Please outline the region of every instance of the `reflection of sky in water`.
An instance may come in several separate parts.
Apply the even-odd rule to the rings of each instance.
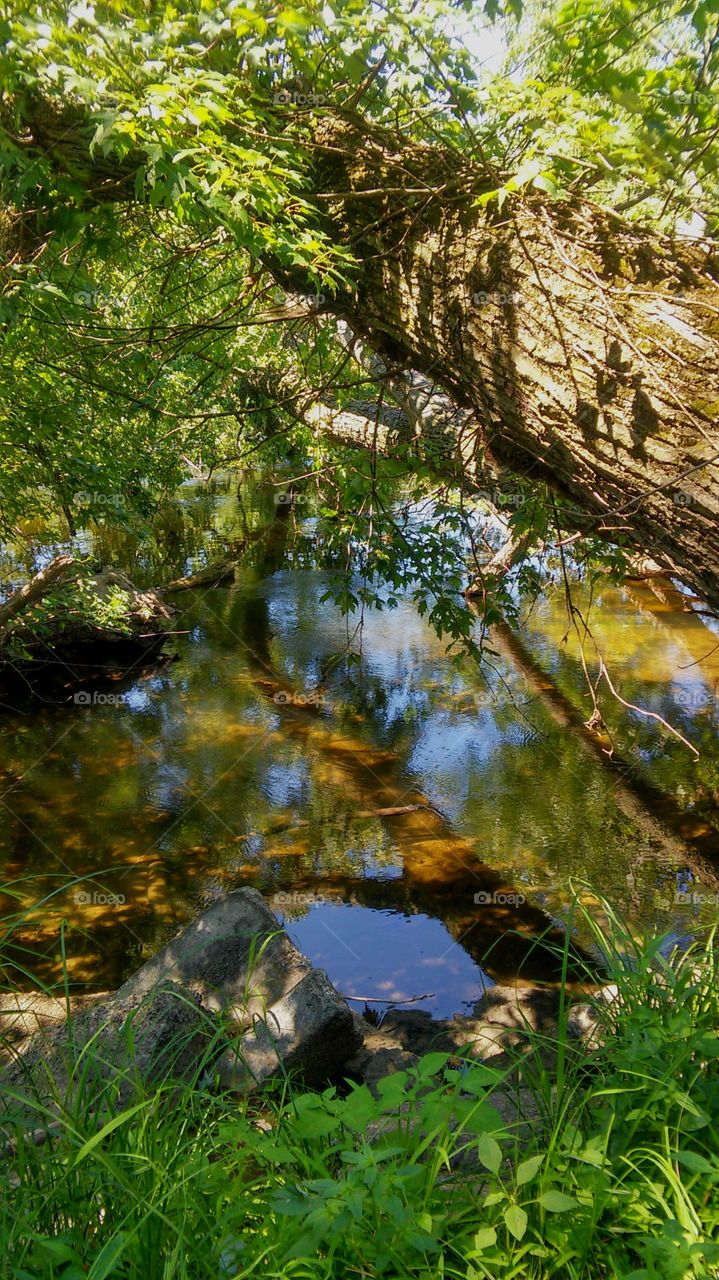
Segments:
[[[439,807],[452,819],[456,819],[471,793],[475,781],[474,770],[482,768],[502,744],[502,735],[491,716],[473,717],[469,723],[448,716],[436,715],[427,719],[409,762],[409,768],[420,778],[431,802]]]
[[[264,776],[263,791],[273,806],[280,808],[286,807],[301,800],[308,780],[310,766],[299,763],[290,764],[271,764],[266,771]]]
[[[458,672],[408,597],[394,611],[364,613],[361,667],[348,671],[342,658],[357,621],[321,599],[329,582],[324,572],[284,569],[253,585],[251,572],[233,587],[177,597],[176,647],[181,661],[122,690],[122,704],[46,712],[7,734],[0,766],[24,778],[11,799],[20,814],[4,847],[15,875],[116,867],[130,847],[140,859],[162,852],[175,859],[169,877],[128,890],[128,930],[169,926],[189,915],[208,884],[223,889],[254,882],[269,894],[277,884],[331,883],[333,874],[374,883],[407,877],[410,893],[377,898],[378,908],[324,904],[291,926],[300,943],[343,989],[377,997],[381,981],[398,997],[431,990],[444,1013],[479,995],[480,971],[440,921],[449,918],[443,889],[452,885],[452,833],[437,844],[430,870],[422,866],[423,841],[415,826],[358,820],[356,813],[398,802],[414,787],[436,805],[466,840],[460,858],[472,861],[472,850],[561,924],[572,878],[586,875],[639,925],[673,930],[675,936],[717,913],[714,906],[676,901],[674,872],[617,805],[611,777],[581,753],[573,736],[555,725],[513,661],[493,657],[487,683],[469,661]],[[609,705],[620,750],[645,764],[648,776],[679,796],[684,811],[692,809],[702,776],[715,788],[718,656],[697,667],[714,646],[714,635],[691,615],[664,609],[640,586],[628,592],[602,585],[596,590],[591,629],[622,694],[676,723],[692,740],[703,731],[701,763],[631,712]],[[539,599],[523,631],[524,642],[579,710],[589,713],[574,636],[564,643],[567,622],[560,591]],[[292,716],[254,683],[274,670],[282,687],[306,692],[319,687],[328,697],[315,721],[327,733],[324,742],[293,735]],[[354,742],[392,757],[384,793],[351,748]],[[422,886],[417,915],[409,917],[381,908],[410,900],[413,883]],[[195,568],[213,542],[203,534],[186,568]],[[123,966],[125,933],[113,921],[112,943]],[[227,528],[235,528],[237,505],[225,494]],[[346,755],[333,758],[326,739],[348,744]],[[266,834],[276,826],[287,833],[273,843]],[[679,885],[702,888],[685,872]],[[28,861],[28,831],[38,832]]]
[[[137,685],[122,695],[122,701],[134,712],[140,712],[147,709],[150,705],[152,700],[151,693],[156,693],[159,685],[158,681],[152,681],[149,685]]]
[[[467,1012],[493,982],[457,943],[441,922],[425,915],[405,915],[343,904],[318,903],[309,907],[307,915],[286,921],[288,931],[293,940],[315,965],[326,971],[333,984],[345,995],[359,997],[380,1009],[387,1007],[379,1001],[407,1001],[419,996],[427,997],[404,1007],[427,1010],[439,1017],[449,1017],[456,1012]],[[361,1004],[354,1003],[354,1008],[361,1012]]]
[[[363,867],[364,879],[392,880],[401,878],[403,873],[403,869],[401,865],[378,865],[374,864],[369,860],[365,860]]]

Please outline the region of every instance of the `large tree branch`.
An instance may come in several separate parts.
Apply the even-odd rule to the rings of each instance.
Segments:
[[[59,555],[10,597],[0,608],[0,633],[4,630],[15,618],[29,608],[60,583],[64,583],[76,566],[73,557],[68,555]],[[0,636],[0,643],[7,637]]]
[[[335,196],[324,203],[328,227],[362,259],[355,293],[338,300],[353,329],[387,360],[411,364],[439,383],[482,424],[474,442],[515,472],[545,480],[573,505],[572,519],[612,540],[622,538],[665,563],[715,606],[719,604],[719,455],[716,317],[719,312],[716,259],[701,246],[675,245],[580,201],[555,202],[538,193],[525,194],[508,211],[498,212],[496,202],[479,203],[470,172],[463,188],[456,179],[456,158],[435,148],[412,147],[393,137],[333,119],[326,123],[316,185]],[[428,190],[425,198],[402,199],[394,195],[401,181]]]
[[[515,473],[548,483],[572,508],[566,521],[614,541],[622,539],[666,565],[715,608],[719,607],[719,381],[716,318],[719,313],[718,261],[703,245],[676,245],[576,198],[558,202],[535,190],[508,201],[500,211],[489,189],[497,180],[448,149],[415,144],[361,120],[328,113],[314,139],[314,198],[321,224],[359,260],[355,286],[327,304],[389,368],[415,368],[460,406],[460,416],[420,415],[400,428],[387,427],[386,444],[403,436],[420,457],[476,483],[477,460],[491,458]],[[90,201],[132,196],[136,158],[88,157],[89,127],[68,108],[35,108],[28,125],[28,145],[42,147],[59,168],[75,172],[84,164]],[[336,413],[327,429],[353,435],[358,444],[374,444],[382,433]],[[279,279],[290,287],[307,290],[309,282],[274,265]]]

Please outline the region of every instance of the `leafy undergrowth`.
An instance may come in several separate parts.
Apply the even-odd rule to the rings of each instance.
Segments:
[[[493,1278],[639,1280],[719,1276],[719,1069],[719,988],[713,935],[664,959],[660,939],[637,945],[614,917],[608,975],[619,991],[613,1002],[598,1002],[600,1030],[594,1049],[572,1041],[564,1007],[549,1062],[546,1038],[536,1037],[523,1069],[535,1092],[539,1116],[530,1126],[506,1124],[491,1103],[492,1090],[506,1082],[500,1073],[474,1061],[429,1054],[413,1071],[388,1076],[374,1098],[364,1085],[319,1094],[299,1091],[286,1079],[274,1096],[244,1102],[213,1090],[208,1056],[190,1085],[166,1084],[114,1107],[75,1088],[67,1092],[61,1118],[44,1142],[5,1122],[3,1141],[13,1140],[0,1175],[0,1273],[15,1280],[150,1280],[279,1277],[294,1280]],[[42,1129],[51,1115],[36,1104],[36,1126]]]
[[[76,578],[48,592],[20,615],[2,637],[1,657],[10,661],[31,661],[38,649],[46,659],[49,645],[57,645],[74,638],[105,636],[121,638],[130,637],[137,628],[137,619],[133,613],[135,602],[131,593],[120,585],[112,584],[100,592],[96,580],[82,564]]]

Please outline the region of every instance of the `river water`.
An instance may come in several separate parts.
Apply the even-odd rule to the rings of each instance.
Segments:
[[[467,1010],[494,981],[554,981],[557,967],[536,940],[549,929],[559,943],[574,888],[600,920],[603,909],[586,886],[607,898],[635,932],[654,930],[680,941],[717,917],[719,853],[719,637],[706,621],[637,585],[577,584],[576,595],[594,637],[583,645],[591,675],[601,652],[618,695],[649,717],[602,693],[601,704],[610,734],[589,744],[580,723],[591,714],[578,634],[568,626],[563,592],[556,583],[528,607],[517,634],[497,632],[484,675],[467,659],[457,668],[407,596],[396,610],[364,613],[360,661],[347,661],[348,638],[359,653],[357,622],[323,599],[329,572],[313,537],[313,521],[293,509],[277,535],[252,543],[234,583],[177,594],[169,649],[176,661],[88,688],[88,698],[27,705],[2,713],[0,882],[11,888],[3,911],[24,916],[15,934],[29,972],[48,984],[59,981],[64,963],[75,990],[112,989],[201,907],[229,889],[252,884],[266,895],[298,944],[357,1005],[409,1001],[440,1016]],[[272,491],[227,477],[209,486],[186,485],[144,538],[99,529],[77,541],[101,561],[124,566],[138,584],[161,583],[228,552],[271,514]],[[32,559],[6,547],[0,566],[6,582],[31,572],[52,534],[36,528]],[[697,748],[697,757],[655,718],[664,718]],[[589,946],[588,929],[574,921],[577,943]]]

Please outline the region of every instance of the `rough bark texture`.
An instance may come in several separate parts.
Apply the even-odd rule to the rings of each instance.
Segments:
[[[333,120],[326,125],[316,183],[329,226],[362,260],[355,294],[337,302],[352,327],[386,360],[412,365],[441,384],[458,403],[474,411],[468,437],[459,441],[453,429],[429,423],[427,442],[439,460],[486,449],[513,471],[546,480],[579,509],[573,516],[609,538],[620,536],[669,565],[707,601],[719,606],[719,488],[718,261],[701,246],[678,245],[651,235],[584,202],[555,202],[538,193],[524,194],[499,212],[495,201],[476,203],[485,181],[469,169],[457,176],[457,158],[436,149],[408,148],[386,134],[370,136],[356,126]]]
[[[719,609],[719,372],[719,260],[702,245],[674,244],[580,200],[558,201],[532,190],[498,208],[496,199],[485,199],[498,181],[454,151],[409,143],[358,118],[346,119],[327,114],[310,145],[316,149],[314,197],[328,230],[357,256],[356,288],[327,305],[391,367],[413,368],[440,385],[467,414],[421,421],[421,452],[440,468],[457,470],[458,459],[471,475],[477,458],[490,456],[516,473],[547,481],[575,507],[569,520],[612,540],[622,537],[673,570],[714,607]],[[31,141],[67,170],[82,165],[91,202],[130,198],[140,157],[127,157],[114,168],[111,157],[87,157],[89,132],[68,106],[39,103],[28,112]],[[288,287],[307,288],[307,281],[276,270]],[[364,432],[361,423],[346,421],[347,434]]]

